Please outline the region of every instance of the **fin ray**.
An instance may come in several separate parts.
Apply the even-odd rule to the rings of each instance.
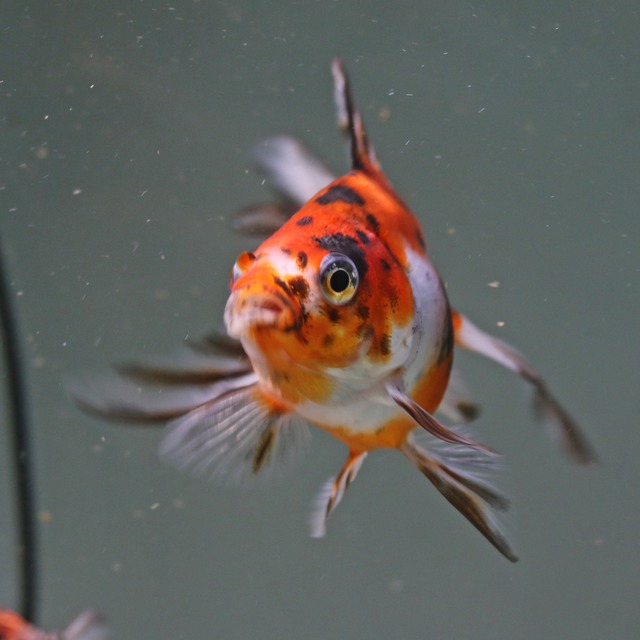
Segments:
[[[221,379],[208,384],[193,384],[174,386],[151,386],[138,384],[134,381],[112,373],[75,375],[65,380],[65,389],[76,404],[85,412],[108,420],[145,423],[164,422],[184,414],[232,390],[252,385],[256,382],[256,375],[252,372],[242,375]]]
[[[167,433],[160,446],[160,457],[172,465],[209,480],[240,484],[247,483],[257,477],[271,476],[289,469],[302,451],[306,449],[311,434],[305,421],[293,414],[272,406],[261,393],[258,386],[254,385],[225,394],[173,421],[169,424]]]
[[[514,563],[518,559],[500,522],[493,510],[504,511],[508,508],[508,501],[481,475],[495,467],[495,458],[490,458],[478,452],[473,452],[460,457],[458,453],[460,448],[450,449],[449,455],[444,448],[438,454],[435,448],[428,451],[419,446],[413,438],[409,438],[401,448],[402,452],[450,503],[499,551],[508,559]]]

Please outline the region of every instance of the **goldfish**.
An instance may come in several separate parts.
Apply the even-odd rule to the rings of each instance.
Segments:
[[[498,454],[477,439],[465,423],[478,412],[451,376],[455,350],[464,349],[480,354],[521,376],[534,390],[537,404],[572,457],[586,466],[597,464],[595,453],[578,426],[554,396],[543,378],[514,347],[482,330],[466,316],[451,307],[443,281],[430,258],[420,222],[394,190],[381,167],[354,102],[344,66],[338,58],[332,64],[339,126],[350,140],[351,169],[338,179],[297,140],[281,135],[269,139],[256,150],[256,163],[287,201],[288,208],[247,209],[235,222],[242,231],[254,228],[271,233],[259,246],[240,255],[233,266],[224,316],[226,335],[216,334],[190,345],[176,356],[120,366],[118,378],[77,380],[69,389],[82,408],[108,418],[170,422],[159,451],[162,458],[207,479],[241,482],[288,468],[308,444],[310,424],[325,431],[348,447],[347,457],[339,471],[322,488],[310,514],[310,534],[316,538],[325,535],[328,520],[370,453],[381,448],[398,449],[507,560],[518,560],[500,517],[510,504],[487,475],[500,467]],[[442,415],[463,426],[445,426]]]
[[[85,610],[64,629],[60,631],[46,632],[34,626],[17,613],[9,609],[0,608],[0,640],[107,640],[110,636],[103,615],[93,610]]]

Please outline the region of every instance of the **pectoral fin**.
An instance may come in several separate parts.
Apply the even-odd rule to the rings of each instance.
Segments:
[[[245,483],[255,478],[278,474],[288,470],[306,449],[311,435],[306,421],[276,405],[263,394],[258,384],[251,386],[231,391],[193,410],[169,423],[167,433],[160,446],[160,457],[173,465],[206,479],[231,483]]]

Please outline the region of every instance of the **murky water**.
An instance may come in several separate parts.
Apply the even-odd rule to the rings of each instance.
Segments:
[[[635,2],[537,3],[529,8],[509,3],[339,2],[178,2],[14,2],[4,7],[1,34],[0,222],[23,338],[34,439],[41,550],[41,623],[56,628],[89,604],[103,610],[112,622],[114,638],[531,638],[632,638],[640,623],[636,597],[640,586],[636,403],[639,256],[639,14]],[[431,252],[448,285],[453,304],[527,352],[587,431],[605,463],[598,471],[584,471],[565,461],[534,422],[521,383],[489,364],[466,356],[467,380],[483,404],[481,436],[505,454],[520,563],[508,564],[396,453],[373,454],[320,542],[306,537],[308,507],[323,480],[338,470],[344,453],[340,445],[319,432],[303,465],[279,484],[246,491],[205,485],[159,464],[154,456],[160,432],[101,423],[77,412],[63,393],[61,375],[133,357],[168,352],[187,335],[200,335],[220,325],[230,267],[237,253],[252,243],[230,232],[229,213],[268,194],[249,167],[248,150],[262,136],[285,131],[300,136],[339,171],[345,167],[345,148],[335,129],[329,61],[342,54],[377,152],[395,186],[424,221]],[[0,602],[14,605],[14,524],[6,455],[0,472]]]

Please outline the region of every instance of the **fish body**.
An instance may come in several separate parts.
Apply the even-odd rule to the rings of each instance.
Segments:
[[[269,400],[325,429],[359,452],[383,446],[398,447],[417,425],[390,397],[384,386],[392,379],[400,379],[405,389],[428,411],[435,411],[446,389],[452,360],[453,337],[448,303],[442,282],[426,254],[422,232],[416,220],[389,187],[359,170],[335,181],[321,191],[254,252],[242,255],[235,265],[232,292],[224,312],[228,334],[240,340],[253,365],[261,388]]]
[[[224,319],[228,337],[214,336],[172,358],[118,368],[121,378],[74,380],[69,389],[81,407],[107,418],[147,421],[171,420],[160,448],[161,457],[200,476],[239,482],[288,467],[308,441],[308,423],[325,430],[348,447],[347,458],[339,472],[322,489],[311,513],[311,535],[323,536],[329,518],[371,450],[394,447],[403,453],[449,502],[509,560],[518,559],[497,515],[508,508],[508,502],[485,477],[497,467],[497,454],[476,440],[468,427],[447,427],[433,414],[445,412],[461,423],[473,418],[478,411],[450,378],[455,347],[474,351],[519,374],[533,387],[538,405],[569,452],[579,462],[592,466],[597,458],[574,421],[553,396],[545,382],[516,349],[481,330],[466,317],[451,308],[441,279],[428,255],[422,227],[383,174],[353,101],[343,65],[337,59],[332,66],[340,126],[350,139],[352,164],[349,173],[336,179],[298,141],[282,136],[269,139],[256,151],[257,162],[278,191],[286,197],[286,210],[299,209],[287,220],[278,209],[245,210],[236,227],[247,230],[249,218],[273,234],[255,249],[241,254],[234,265]]]

